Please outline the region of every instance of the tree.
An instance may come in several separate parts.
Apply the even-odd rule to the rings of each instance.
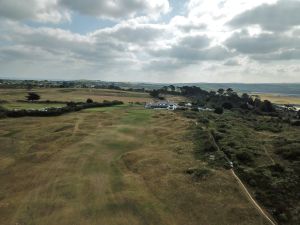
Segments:
[[[261,105],[260,109],[264,112],[274,112],[275,110],[275,109],[271,102],[267,100],[264,100],[262,104]]]
[[[226,91],[227,95],[229,96],[233,93],[233,89],[232,88],[228,88]]]
[[[38,95],[38,94],[33,92],[29,92],[27,96],[26,97],[28,101],[36,101],[40,99],[40,95]]]
[[[256,97],[253,103],[256,108],[260,107],[261,103],[262,105],[260,98]]]
[[[241,97],[243,97],[241,98],[245,100],[248,101],[249,97],[250,96],[246,93],[243,93]]]
[[[208,93],[212,96],[215,96],[216,94],[216,92],[215,91],[211,91]]]
[[[217,89],[219,90],[217,92],[220,94],[218,95],[223,95],[225,91],[223,88],[219,88],[221,89]]]
[[[155,90],[155,89],[149,92],[149,93],[152,98],[159,98],[160,91],[159,90]]]
[[[170,85],[169,87],[171,91],[175,91],[175,86],[174,85]]]
[[[86,103],[93,103],[93,100],[90,98],[89,97],[86,101]]]

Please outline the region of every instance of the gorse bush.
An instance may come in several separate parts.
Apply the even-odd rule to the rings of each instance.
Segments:
[[[240,152],[236,154],[236,158],[241,162],[245,164],[250,164],[254,161],[253,154],[252,156],[249,152],[243,151],[245,152]]]
[[[218,107],[213,111],[217,114],[223,114],[224,111],[222,107]]]
[[[90,98],[89,97],[86,101],[86,103],[93,103],[93,100]]]

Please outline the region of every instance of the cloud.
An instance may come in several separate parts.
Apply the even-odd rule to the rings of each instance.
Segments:
[[[117,43],[112,39],[97,39],[94,34],[82,35],[63,30],[64,29],[42,28],[33,28],[26,26],[22,26],[16,23],[9,23],[10,30],[3,23],[2,26],[6,27],[1,29],[5,35],[0,35],[0,41],[3,40],[11,44],[1,48],[0,59],[3,63],[8,62],[8,56],[10,61],[25,61],[32,60],[37,62],[46,63],[50,61],[59,63],[62,61],[74,62],[78,61],[85,67],[93,65],[100,67],[109,67],[113,63],[132,60],[130,52],[126,53],[127,49],[126,45],[121,43]],[[43,53],[44,58],[34,52]]]
[[[224,62],[225,67],[226,66],[239,66],[240,64],[238,60],[234,59],[230,59]]]
[[[178,44],[178,45],[186,48],[197,49],[202,49],[209,46],[211,40],[206,36],[204,35],[190,35],[192,36],[187,36],[181,40],[180,41]]]
[[[191,82],[198,81],[250,81],[254,79],[260,79],[264,81],[271,81],[280,80],[277,71],[288,65],[285,73],[290,75],[289,79],[299,80],[292,65],[299,64],[300,56],[300,36],[297,16],[294,11],[298,8],[299,1],[281,0],[223,0],[213,1],[209,0],[169,1],[174,5],[170,5],[168,0],[117,0],[113,1],[93,0],[82,1],[76,0],[31,0],[25,1],[9,0],[0,0],[0,60],[1,76],[14,75],[41,78],[87,78],[112,80],[153,81],[187,81]],[[79,29],[83,26],[89,29]]]
[[[122,23],[124,24],[119,24],[111,28],[108,28],[100,30],[93,32],[93,36],[99,39],[108,39],[112,40],[112,39],[116,41],[130,43],[140,45],[146,45],[150,42],[154,42],[158,39],[156,38],[160,38],[164,35],[166,28],[164,25],[148,24],[140,24]]]
[[[253,60],[254,59],[261,61],[265,61],[284,60],[300,60],[300,49],[286,49],[288,50],[284,50],[272,53],[273,54],[257,55],[253,56]]]
[[[71,21],[71,17],[74,12],[92,17],[107,18],[117,20],[119,19],[132,17],[136,15],[144,15],[150,17],[156,17],[162,14],[169,12],[170,8],[168,0],[153,0],[149,1],[145,0],[116,0],[112,1],[94,0],[84,0],[86,1],[78,0],[28,0],[24,1],[14,0],[0,0],[0,17],[16,21],[29,20],[46,23],[46,22],[57,23],[64,21]]]
[[[209,46],[210,41],[206,36],[202,36],[194,37],[187,36],[178,42],[172,45],[167,48],[158,49],[158,50],[149,51],[152,55],[158,58],[165,59],[163,58],[172,59],[176,59],[176,61],[179,65],[183,65],[196,64],[202,61],[219,61],[233,56],[232,53],[222,46],[217,45],[215,46]],[[198,38],[198,42],[196,41]]]
[[[230,38],[226,40],[225,45],[236,50],[241,53],[248,54],[260,54],[271,53],[279,50],[286,49],[296,48],[300,48],[300,39],[296,37],[291,37],[286,35],[280,34],[275,34],[263,33],[252,37],[249,33],[245,32],[239,32],[234,34]]]
[[[244,31],[245,32],[238,32],[232,35],[224,44],[230,49],[234,49],[241,54],[247,55],[256,60],[266,61],[277,60],[288,60],[299,59],[300,53],[300,38],[295,36],[290,36],[286,34],[266,33],[262,33],[258,35],[251,36],[249,33]]]
[[[20,21],[23,20],[31,20],[41,22],[46,22],[57,23],[63,21],[70,21],[70,16],[69,12],[59,9],[56,4],[56,0],[28,0],[24,1],[14,0],[0,0],[0,17],[12,20]]]
[[[105,18],[120,19],[120,18],[131,17],[135,15],[141,14],[152,15],[158,15],[161,13],[167,13],[170,9],[168,0],[153,0],[149,1],[145,0],[117,0],[113,1],[93,0],[84,0],[86,1],[78,0],[60,0],[59,3],[63,6],[70,10],[78,12],[81,14]]]
[[[299,15],[300,7],[300,1],[296,0],[281,0],[274,4],[264,4],[257,7],[244,12],[232,19],[229,23],[232,26],[238,28],[245,26],[248,26],[256,24],[261,26],[263,29],[273,31],[284,31],[296,26],[300,25],[300,13]]]
[[[197,20],[193,20],[183,16],[176,16],[172,18],[170,22],[170,25],[177,28],[185,33],[187,33],[193,31],[205,31],[205,30],[207,27],[207,25],[202,22],[198,23],[200,22]]]

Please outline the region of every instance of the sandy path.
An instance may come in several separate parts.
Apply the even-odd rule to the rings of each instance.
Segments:
[[[269,224],[275,225],[276,225],[276,224],[259,205],[256,201],[251,195],[246,187],[243,183],[235,173],[233,169],[231,169],[231,172],[232,174],[238,182],[241,187],[243,191],[247,196],[251,202],[252,202],[255,207],[260,213],[263,216],[271,223]]]
[[[267,214],[259,205],[256,201],[251,195],[247,188],[246,187],[240,179],[235,173],[233,169],[230,169],[231,172],[234,177],[238,182],[243,191],[251,202],[260,213],[263,217],[264,217],[273,225],[277,225]],[[211,137],[214,143],[218,150],[219,151],[221,151],[213,136],[210,134]],[[264,151],[265,149],[266,153],[272,162],[275,164],[274,160],[271,157],[268,153],[265,147],[264,146]],[[226,156],[226,160],[229,161],[229,160]],[[197,126],[197,123],[196,124]]]

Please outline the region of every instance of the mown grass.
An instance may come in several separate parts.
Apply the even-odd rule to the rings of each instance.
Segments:
[[[140,124],[138,125],[147,124],[150,120],[151,116],[153,112],[150,110],[144,110],[139,109],[135,110],[132,110],[128,111],[124,117],[122,118],[121,123],[132,125],[135,124]]]
[[[126,108],[129,106],[126,104],[122,104],[124,105],[117,105],[112,107],[108,107],[94,108],[86,109],[83,111],[88,112],[108,112],[115,111],[117,109],[121,109]]]

